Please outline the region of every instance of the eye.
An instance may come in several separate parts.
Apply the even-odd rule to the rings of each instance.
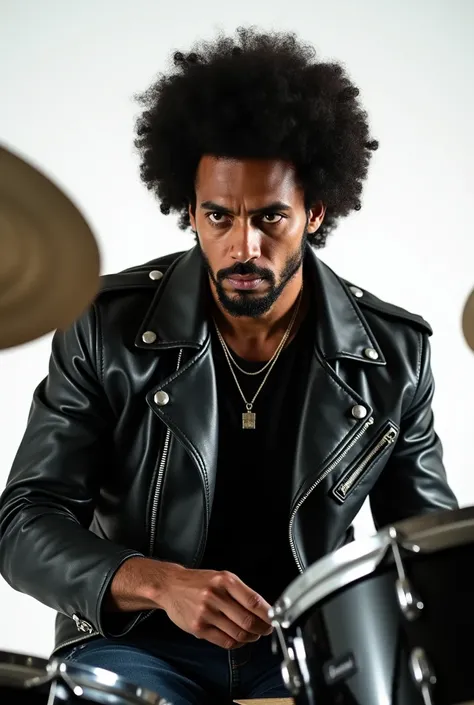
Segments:
[[[218,212],[211,212],[213,213],[208,213],[206,217],[208,218],[211,223],[215,225],[222,224],[228,216],[222,213]]]
[[[283,216],[281,214],[277,213],[276,213],[271,212],[267,213],[262,216],[262,220],[267,224],[277,224],[283,220]]]

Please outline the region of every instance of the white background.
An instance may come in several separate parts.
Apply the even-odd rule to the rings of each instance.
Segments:
[[[139,109],[132,96],[145,89],[166,63],[171,49],[185,49],[198,37],[211,38],[218,27],[232,32],[240,23],[294,30],[317,47],[322,57],[343,60],[357,84],[370,115],[373,135],[381,145],[373,160],[362,211],[346,220],[331,238],[321,257],[342,275],[387,300],[424,315],[434,327],[433,364],[437,386],[435,409],[438,430],[444,442],[446,466],[452,485],[462,505],[474,504],[472,445],[473,436],[474,357],[463,341],[459,322],[464,302],[474,283],[472,208],[474,184],[474,3],[470,0],[295,0],[289,1],[247,0],[231,3],[219,0],[169,2],[151,0],[0,0],[0,138],[46,170],[74,199],[91,222],[102,249],[104,272],[115,271],[192,245],[191,237],[180,233],[172,217],[165,218],[138,178],[137,160],[132,147],[134,119]],[[50,337],[0,354],[0,485],[4,484],[24,427],[33,389],[47,371]],[[0,583],[0,649],[47,655],[52,645],[53,612]],[[359,535],[373,530],[366,512],[358,518]]]

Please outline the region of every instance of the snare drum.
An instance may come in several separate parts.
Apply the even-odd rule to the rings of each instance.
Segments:
[[[474,507],[438,512],[409,520],[383,530],[368,539],[353,542],[313,564],[289,586],[271,610],[276,651],[281,653],[283,677],[297,705],[466,705],[474,703]]]
[[[35,657],[5,652],[0,652],[0,704],[5,705],[61,705],[75,703],[83,705],[170,705],[157,695],[137,686],[132,685],[110,671],[79,664],[64,663],[58,660],[50,662]]]

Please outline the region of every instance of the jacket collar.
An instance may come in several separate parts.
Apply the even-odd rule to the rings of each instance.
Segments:
[[[183,255],[179,256],[167,270],[137,335],[135,343],[140,348],[161,350],[179,347],[202,349],[209,335],[208,318],[209,285],[207,272],[198,247],[196,246]],[[313,249],[308,245],[305,255],[305,279],[309,282],[314,305],[313,310],[317,312],[315,319],[315,340],[321,354],[328,360],[344,358],[377,365],[385,364],[384,356],[359,306],[348,285],[317,257]],[[146,332],[155,334],[156,338],[153,342],[144,342],[143,336]],[[376,351],[376,360],[367,357],[367,350]]]

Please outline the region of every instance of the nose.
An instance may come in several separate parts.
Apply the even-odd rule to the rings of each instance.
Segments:
[[[245,263],[251,260],[259,258],[261,254],[260,232],[249,223],[242,223],[236,222],[233,227],[231,251],[231,257],[236,261]]]

